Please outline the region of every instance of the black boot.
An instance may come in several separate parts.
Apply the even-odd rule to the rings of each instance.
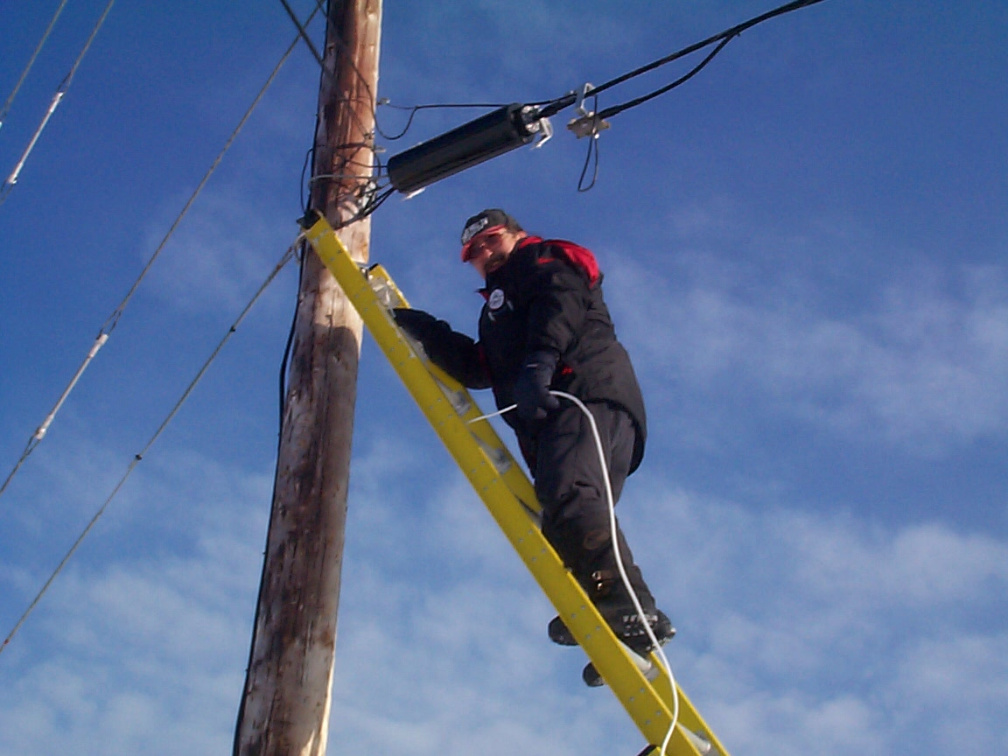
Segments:
[[[633,601],[619,573],[609,530],[599,528],[588,533],[581,539],[578,553],[568,555],[565,559],[591,600],[618,638],[639,653],[645,653],[653,646],[644,627],[644,620],[639,616]],[[675,631],[666,615],[657,610],[654,599],[634,559],[621,530],[617,527],[617,538],[621,560],[631,587],[644,612],[644,618],[651,627],[660,645],[671,639]],[[549,624],[548,631],[550,639],[561,645],[577,645],[572,635],[560,618],[556,617]]]
[[[615,620],[603,615],[618,637],[632,649],[642,655],[652,650],[653,646],[635,611],[622,615]],[[659,645],[663,645],[673,638],[676,631],[667,615],[657,608],[654,614],[646,615],[649,624],[658,641]],[[560,645],[571,646],[577,645],[576,640],[561,618],[557,616],[552,619],[547,627],[550,640]]]

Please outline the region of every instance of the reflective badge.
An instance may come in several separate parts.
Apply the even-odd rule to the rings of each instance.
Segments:
[[[505,302],[505,297],[504,292],[500,289],[495,289],[490,294],[487,301],[489,309],[493,310],[497,310],[501,308]]]

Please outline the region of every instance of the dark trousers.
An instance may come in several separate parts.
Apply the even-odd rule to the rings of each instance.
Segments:
[[[549,415],[539,428],[531,444],[534,450],[532,470],[537,497],[543,509],[542,532],[595,603],[607,600],[618,604],[629,601],[617,569],[612,541],[609,510],[602,467],[589,420],[577,405],[561,398],[561,407]],[[632,419],[626,411],[605,403],[592,403],[588,406],[596,421],[614,500],[618,500],[629,471],[635,440],[635,429]],[[623,565],[646,613],[654,611],[654,600],[617,524],[617,536]]]

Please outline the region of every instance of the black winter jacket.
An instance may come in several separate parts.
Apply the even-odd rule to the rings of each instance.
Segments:
[[[629,356],[618,340],[601,291],[601,275],[592,252],[570,242],[525,236],[501,267],[488,275],[482,292],[486,300],[479,319],[479,342],[452,330],[444,321],[432,321],[420,337],[431,359],[469,388],[492,388],[498,409],[514,404],[513,387],[525,360],[532,352],[549,351],[560,357],[551,387],[571,394],[586,402],[603,401],[626,409],[633,419],[638,433],[630,471],[636,469],[643,456],[646,437],[646,414],[643,399]],[[524,450],[536,436],[537,423],[523,423],[513,411],[503,417],[516,430]]]

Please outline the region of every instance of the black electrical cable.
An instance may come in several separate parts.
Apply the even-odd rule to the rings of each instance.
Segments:
[[[301,174],[301,178],[299,190],[301,211],[303,215],[307,210],[307,202],[305,196],[306,179],[308,168],[313,158],[315,149],[314,144],[306,152]]]
[[[611,117],[657,97],[683,84],[705,67],[734,37],[727,37],[720,42],[701,62],[687,73],[669,84],[647,94],[618,105],[607,108],[597,113],[594,117],[599,120]]]
[[[417,112],[421,110],[434,109],[492,108],[504,107],[505,103],[458,103],[428,104],[409,106],[401,106],[393,105],[386,99],[381,101],[377,104],[397,109],[411,111],[405,126],[398,134],[391,136],[383,131],[377,121],[377,113],[375,113],[376,130],[385,140],[392,141],[400,139],[407,133]]]
[[[356,220],[362,219],[372,214],[395,192],[395,188],[387,188],[379,194],[366,206],[361,211],[360,215]]]
[[[321,9],[317,2],[316,9],[312,11],[311,15],[306,23],[302,24],[289,4],[286,0],[279,0],[297,29],[299,34],[311,53],[318,63],[321,68],[325,71],[325,66],[321,55],[316,48],[306,30],[307,23],[309,23],[317,11]]]
[[[591,93],[598,93],[669,63],[721,40],[733,38],[750,28],[774,17],[822,2],[824,0],[795,0],[791,2],[746,21],[711,37],[611,80],[591,89]]]
[[[598,177],[599,165],[599,151],[597,135],[590,137],[588,149],[584,165],[577,186],[577,191],[580,193],[589,192],[594,186]],[[585,186],[584,179],[594,156],[594,167],[591,181]]]
[[[578,183],[577,188],[578,192],[583,193],[588,191],[594,187],[598,176],[599,164],[599,160],[598,131],[596,130],[590,135],[586,158]],[[594,168],[592,177],[590,183],[586,185],[584,183],[586,173],[593,157],[594,157]],[[598,105],[597,96],[594,96],[594,108],[597,109]],[[594,124],[598,124],[600,119],[596,119]]]
[[[720,43],[710,55],[684,77],[653,92],[604,111],[609,115],[623,111],[666,92],[682,83],[703,68],[732,39],[738,36],[744,31],[772,18],[822,2],[824,0],[795,0],[786,4],[741,23],[712,36],[596,86],[590,86],[584,94],[595,95],[681,58],[716,43]],[[571,92],[544,104],[539,112],[540,117],[549,117],[577,102],[579,93]]]

